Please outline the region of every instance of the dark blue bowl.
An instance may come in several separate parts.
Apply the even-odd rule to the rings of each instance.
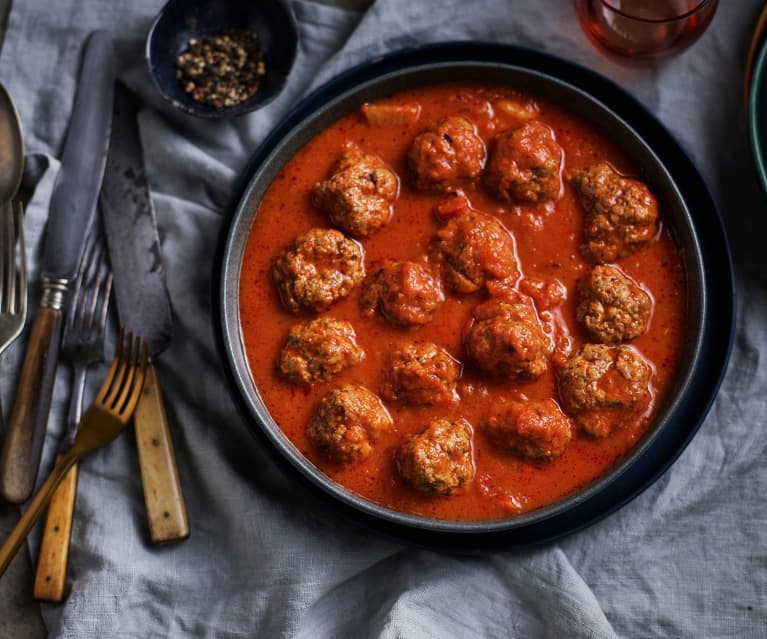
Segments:
[[[275,99],[284,86],[296,57],[298,36],[295,20],[289,7],[282,0],[252,0],[244,2],[239,0],[170,0],[158,14],[148,33],[145,53],[151,75],[161,95],[176,107],[193,116],[213,119],[235,117],[262,107]],[[264,57],[266,73],[256,94],[247,100],[230,107],[214,107],[194,100],[183,88],[176,76],[176,58],[187,46],[189,39],[215,35],[230,29],[249,31],[257,35]]]
[[[677,141],[638,101],[614,83],[585,68],[541,52],[497,44],[443,43],[394,52],[340,74],[305,98],[277,125],[251,158],[234,190],[228,223],[224,224],[216,263],[214,303],[218,341],[235,400],[259,440],[274,453],[273,457],[307,490],[307,497],[326,503],[355,523],[395,538],[428,547],[471,552],[498,547],[522,547],[548,542],[591,525],[629,502],[659,478],[679,456],[695,434],[711,406],[727,366],[734,333],[734,289],[732,260],[722,220],[703,178]],[[688,299],[687,341],[676,385],[659,408],[653,427],[609,473],[579,491],[545,508],[505,519],[475,522],[434,520],[393,511],[358,496],[328,479],[294,447],[268,413],[252,378],[240,335],[239,290],[241,257],[260,197],[295,151],[328,125],[359,107],[361,103],[413,87],[460,80],[509,84],[559,103],[596,125],[630,156],[664,203],[665,219],[679,243],[686,264]]]

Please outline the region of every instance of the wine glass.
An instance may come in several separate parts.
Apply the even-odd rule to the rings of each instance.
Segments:
[[[575,6],[579,21],[585,33],[598,48],[616,60],[625,63],[647,63],[678,53],[693,43],[704,31],[711,22],[719,0],[575,0]]]

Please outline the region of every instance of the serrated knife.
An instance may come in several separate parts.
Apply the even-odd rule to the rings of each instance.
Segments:
[[[75,102],[61,157],[61,165],[51,199],[41,266],[42,296],[30,333],[0,460],[0,494],[11,503],[23,503],[30,496],[37,475],[50,407],[62,329],[62,311],[68,299],[70,286],[77,272],[86,237],[93,220],[108,150],[112,112],[115,70],[114,52],[111,37],[104,31],[94,31],[87,39],[79,72]]]
[[[169,426],[154,362],[170,343],[172,334],[172,314],[168,296],[158,231],[145,172],[137,118],[137,104],[127,89],[118,83],[115,95],[112,139],[101,196],[102,217],[113,274],[113,284],[118,313],[122,324],[130,326],[148,342],[151,356],[143,392],[133,418],[151,541],[157,544],[182,540],[189,536],[189,526],[175,458]]]

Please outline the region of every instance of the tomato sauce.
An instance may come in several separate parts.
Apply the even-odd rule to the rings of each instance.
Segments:
[[[503,382],[491,379],[467,364],[461,336],[475,306],[486,298],[486,292],[460,296],[449,292],[429,324],[406,328],[393,326],[378,316],[363,316],[358,288],[324,314],[353,324],[366,359],[330,380],[304,389],[279,377],[275,363],[290,327],[312,316],[297,316],[284,309],[269,274],[274,257],[300,234],[313,227],[331,228],[328,216],[311,205],[313,184],[327,178],[346,144],[351,143],[382,158],[400,176],[401,188],[390,224],[363,241],[366,266],[385,258],[421,261],[435,232],[442,226],[434,210],[446,196],[414,190],[405,156],[416,134],[444,116],[460,114],[472,121],[487,144],[496,133],[521,124],[516,115],[492,107],[500,99],[528,105],[532,98],[507,87],[450,83],[408,91],[386,98],[385,102],[421,105],[418,122],[396,126],[370,126],[360,110],[347,115],[313,138],[290,160],[266,192],[250,231],[241,271],[240,302],[242,336],[253,378],[272,417],[301,453],[335,481],[370,500],[396,510],[432,518],[455,520],[489,520],[530,511],[554,502],[589,484],[614,466],[644,434],[652,420],[652,414],[672,386],[680,358],[685,320],[685,276],[680,250],[663,224],[655,238],[618,262],[622,270],[652,294],[654,305],[648,330],[631,343],[653,367],[654,405],[642,419],[624,425],[606,438],[596,439],[578,431],[564,453],[552,461],[530,461],[496,448],[479,427],[490,411],[513,400],[559,398],[554,365],[536,381]],[[306,429],[321,398],[332,388],[353,382],[378,393],[386,354],[414,340],[436,342],[465,365],[458,385],[459,403],[451,406],[408,406],[386,403],[395,427],[378,441],[370,458],[344,466],[330,463],[310,443]],[[498,199],[479,183],[464,189],[473,209],[495,216],[513,233],[523,277],[562,281],[568,297],[553,313],[540,312],[545,327],[558,326],[559,336],[575,350],[587,340],[576,320],[575,301],[576,282],[591,267],[581,255],[584,213],[566,179],[563,196],[554,203],[521,206]],[[458,494],[449,497],[421,495],[398,477],[393,451],[409,434],[422,431],[433,418],[466,418],[474,427],[475,480]],[[541,120],[551,126],[565,153],[564,175],[604,159],[622,174],[637,175],[628,158],[594,126],[557,105],[535,99]]]

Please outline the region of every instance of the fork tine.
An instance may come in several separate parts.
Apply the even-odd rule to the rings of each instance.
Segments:
[[[102,282],[102,288],[97,292],[97,299],[103,300],[98,312],[94,314],[94,322],[96,322],[96,326],[97,332],[102,340],[105,329],[107,314],[108,312],[110,295],[113,282],[113,275],[111,269],[106,272],[106,276]],[[98,295],[99,291],[102,295]]]
[[[86,293],[88,278],[88,274],[91,269],[91,264],[93,259],[93,255],[96,250],[97,245],[93,232],[89,237],[85,247],[73,288],[73,294],[70,301],[72,312],[69,313],[67,319],[67,329],[76,331],[82,329],[82,320],[85,310],[82,301]]]
[[[141,343],[141,358],[140,365],[138,365],[138,353],[139,341],[137,341],[136,348],[136,362],[138,369],[134,367],[135,373],[131,384],[127,387],[120,401],[122,407],[118,410],[122,419],[133,414],[142,392],[148,364],[148,346],[146,342]]]
[[[125,351],[120,358],[120,365],[116,377],[108,394],[102,403],[111,409],[113,408],[118,397],[131,361],[133,348],[132,344],[133,340],[133,334],[129,332],[126,342]]]
[[[15,300],[14,308],[16,312],[22,315],[26,315],[27,299],[27,287],[26,256],[24,226],[24,211],[21,202],[16,201],[14,214],[16,231],[15,238],[19,248],[19,267],[15,278],[14,297],[19,299]]]
[[[92,275],[89,281],[89,296],[87,307],[88,314],[84,321],[86,330],[95,331],[99,334],[103,334],[103,328],[105,323],[109,297],[111,292],[112,276],[111,272],[108,268],[106,256],[103,248],[99,247],[97,260],[93,267]]]
[[[123,329],[121,328],[119,332],[116,349],[109,371],[97,394],[95,401],[103,404],[105,399],[107,396],[114,380],[118,367],[121,363],[121,358],[123,343]]]
[[[1,243],[3,255],[3,284],[2,289],[3,291],[0,311],[5,312],[13,311],[13,291],[15,264],[15,252],[13,226],[13,218],[11,204],[7,202],[2,204],[2,236]]]
[[[83,303],[78,306],[79,315],[78,320],[78,328],[85,331],[95,330],[99,325],[99,321],[102,317],[106,320],[106,309],[108,305],[109,294],[112,288],[111,279],[111,274],[106,267],[106,256],[102,247],[98,245],[94,247],[85,277],[87,278],[83,287]],[[100,299],[105,303],[99,308]]]
[[[136,336],[135,343],[132,347],[132,351],[129,355],[130,368],[128,374],[122,387],[122,391],[114,403],[113,407],[119,415],[123,413],[122,408],[131,392],[139,361],[139,351],[141,347],[141,342],[139,336]]]

